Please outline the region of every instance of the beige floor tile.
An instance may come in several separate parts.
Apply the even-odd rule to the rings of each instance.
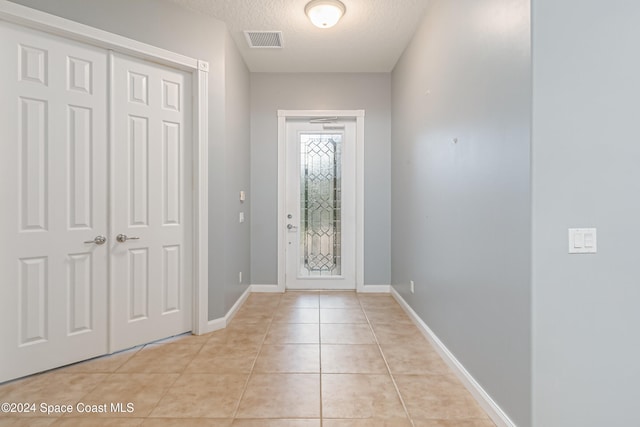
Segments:
[[[116,372],[149,373],[181,373],[194,358],[203,346],[203,343],[184,344],[180,343],[167,343],[165,344],[150,344],[146,346],[138,352],[119,368]]]
[[[319,310],[312,308],[304,308],[286,307],[277,310],[273,318],[273,323],[312,323],[316,324],[319,323]]]
[[[287,292],[281,297],[279,309],[295,307],[298,308],[319,308],[319,292]]]
[[[495,424],[489,419],[455,419],[451,420],[441,419],[414,419],[413,422],[415,427],[495,427]]]
[[[360,303],[355,293],[353,292],[338,292],[334,293],[320,293],[320,308],[361,308]]]
[[[320,418],[320,379],[318,374],[253,374],[250,379],[236,415],[237,418]]]
[[[276,299],[278,300],[273,300],[261,302],[258,300],[253,300],[253,302],[248,301],[238,308],[236,315],[248,314],[257,313],[272,313],[276,310],[280,303],[280,299]]]
[[[145,419],[143,418],[121,418],[113,419],[90,417],[64,417],[55,422],[52,426],[55,427],[133,427],[142,425]]]
[[[319,343],[319,328],[318,324],[301,324],[279,323],[273,323],[268,332],[264,344],[315,344]]]
[[[412,427],[411,421],[406,418],[400,418],[398,419],[391,419],[387,420],[383,419],[323,419],[323,427]]]
[[[393,375],[411,417],[417,419],[466,419],[470,418],[487,419],[486,415],[457,378],[453,375]]]
[[[232,321],[235,324],[260,323],[267,323],[271,321],[277,309],[277,306],[257,306],[253,307],[249,306],[243,306],[234,314]]]
[[[133,412],[98,414],[92,416],[107,417],[132,418],[147,417],[162,397],[178,379],[179,374],[125,373],[113,373],[89,394],[82,399],[83,403],[90,404],[102,404],[121,403],[125,408],[129,403],[133,405]]]
[[[147,418],[142,424],[143,427],[231,427],[233,420],[231,419],[196,418],[195,418]]]
[[[189,343],[180,341],[176,342],[156,342],[148,344],[142,347],[133,357],[138,356],[149,357],[153,355],[160,357],[165,355],[174,354],[177,352],[189,353],[193,352],[197,353],[209,340],[197,342],[189,342]]]
[[[360,297],[361,306],[365,311],[382,310],[386,310],[394,312],[400,312],[405,313],[405,310],[391,297],[387,298],[383,298],[367,299],[366,295],[364,298]]]
[[[67,366],[60,369],[59,372],[64,373],[110,373],[114,372],[124,364],[133,356],[143,348],[141,347],[135,347],[135,348],[123,351],[113,354],[99,357]]]
[[[455,375],[451,373],[443,375],[436,374],[416,375],[395,375],[394,377],[402,393],[404,386],[427,398],[444,396],[459,397],[471,397],[469,392]]]
[[[259,346],[263,342],[269,327],[269,323],[259,324],[237,324],[232,321],[228,327],[214,332],[206,343],[203,348],[213,345],[225,344],[236,345],[248,345],[253,344]]]
[[[249,419],[235,419],[232,425],[234,427],[321,427],[321,423],[320,419]]]
[[[377,345],[331,345],[327,344],[321,346],[321,361],[323,373],[352,373],[387,374],[387,368]]]
[[[153,344],[169,344],[167,343],[176,344],[198,344],[202,345],[210,338],[210,334],[196,335],[191,334],[193,333],[186,333],[153,342]]]
[[[203,417],[210,418],[232,418],[244,389],[248,375],[234,374],[183,374],[162,398],[150,415],[152,417],[175,418],[199,418]]]
[[[90,417],[108,417],[135,418],[148,416],[151,411],[162,397],[178,378],[179,374],[119,373],[110,375],[90,393],[82,398],[82,402],[89,405],[100,404],[122,403],[125,408],[129,403],[133,404],[133,411],[129,413],[110,412],[102,414],[85,414]],[[80,416],[77,412],[74,416]]]
[[[469,397],[464,398],[460,397],[443,397],[425,401],[418,400],[407,403],[407,407],[410,414],[415,418],[423,419],[421,418],[464,419],[472,418],[481,419],[487,419],[487,416],[473,398]]]
[[[392,324],[374,324],[372,326],[377,339],[380,344],[407,345],[417,341],[426,341],[426,339],[422,333],[413,325],[404,324],[400,326]]]
[[[184,373],[250,373],[259,351],[259,346],[252,344],[245,345],[223,344],[205,346],[194,358],[185,369]]]
[[[0,426],[125,426],[308,427],[496,427],[394,299],[387,294],[358,295],[353,292],[303,291],[280,294],[251,294],[225,329],[198,336],[183,334],[141,347],[75,364],[42,374],[0,385],[0,401],[29,401],[76,405],[80,401],[87,404],[134,403],[134,413],[92,414],[71,414],[49,418],[40,413],[17,417],[0,417]],[[396,381],[413,423],[409,420],[387,368]]]
[[[406,414],[389,375],[339,374],[322,374],[322,395],[323,417],[330,418],[374,418],[385,419],[406,418]]]
[[[40,417],[51,415],[41,413],[39,408],[41,403],[57,405],[70,404],[74,405],[108,378],[110,374],[100,373],[65,373],[56,371],[32,376],[27,378],[9,383],[0,387],[0,402],[25,402],[36,403],[37,413],[22,414],[26,417]]]
[[[393,297],[388,294],[359,294],[358,298],[363,308],[372,308],[376,307],[381,308],[388,308],[392,307],[396,308],[400,308],[399,304],[395,300]]]
[[[278,306],[282,298],[283,294],[251,293],[243,304],[243,307],[247,306],[250,307],[254,306],[261,307],[268,306],[274,308]]]
[[[442,359],[439,355],[426,340],[420,340],[407,345],[380,344],[382,351],[392,374],[450,374],[451,370]]]
[[[284,345],[263,345],[255,364],[254,371],[258,373],[320,373],[320,354],[319,345],[315,344],[286,344]]]
[[[245,353],[253,351],[257,353],[262,345],[266,333],[260,341],[245,340],[220,342],[210,341],[202,347],[199,354],[204,353],[213,354],[235,350]]]
[[[320,309],[320,323],[334,323],[338,324],[347,323],[367,323],[367,319],[364,315],[364,313],[361,308],[347,308],[343,309],[339,308],[328,308],[324,309]]]
[[[45,427],[50,426],[60,418],[31,417],[27,417],[23,416],[16,417],[0,416],[0,427]]]
[[[375,339],[368,324],[321,324],[321,340],[322,344],[375,344]]]
[[[387,323],[396,325],[400,324],[405,325],[413,325],[412,321],[404,311],[400,308],[382,308],[374,307],[372,308],[366,308],[365,312],[369,321],[373,324],[383,323]]]

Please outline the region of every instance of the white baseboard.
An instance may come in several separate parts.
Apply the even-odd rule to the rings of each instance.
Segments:
[[[254,284],[250,286],[251,292],[260,293],[281,293],[284,291],[277,285],[273,284],[269,285]]]
[[[281,293],[285,291],[277,285],[273,284],[269,285],[259,284],[252,284],[251,287],[251,292],[260,293]],[[364,285],[359,289],[357,289],[357,292],[362,293],[390,293],[391,285]]]
[[[225,317],[227,316],[224,317],[211,320],[208,321],[205,330],[201,332],[204,334],[219,330],[225,328],[227,324]]]
[[[360,293],[390,293],[391,287],[390,285],[368,285],[364,284],[358,291]]]
[[[480,385],[432,331],[392,286],[390,290],[392,295],[405,311],[416,325],[435,348],[443,359],[465,386],[479,404],[498,427],[516,427],[516,426],[485,390]]]
[[[249,296],[251,292],[251,286],[248,286],[244,293],[240,297],[226,314],[224,317],[219,318],[207,321],[206,329],[201,333],[208,333],[225,328],[230,322],[232,320],[236,313]]]

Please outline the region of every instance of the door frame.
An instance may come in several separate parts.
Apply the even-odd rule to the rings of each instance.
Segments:
[[[0,19],[12,23],[105,49],[110,58],[110,50],[192,73],[192,154],[191,158],[193,191],[192,204],[192,235],[190,239],[193,247],[193,284],[193,334],[201,334],[209,331],[208,324],[208,78],[209,66],[208,62],[195,59],[69,20],[5,0],[0,0]],[[109,148],[113,143],[113,132],[109,131],[108,141]],[[108,81],[107,85],[112,85],[112,81]]]
[[[355,288],[357,292],[364,292],[364,175],[364,122],[365,110],[278,110],[278,230],[278,280],[275,292],[285,292],[286,288],[285,274],[286,270],[286,258],[285,254],[286,246],[286,159],[286,124],[288,119],[309,119],[325,117],[349,118],[356,120],[356,157],[355,161],[356,167],[356,217],[355,221],[356,235],[355,279],[356,283]]]

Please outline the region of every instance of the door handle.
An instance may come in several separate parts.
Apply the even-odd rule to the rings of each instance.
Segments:
[[[119,234],[116,236],[116,240],[121,243],[123,243],[127,241],[128,240],[137,240],[141,238],[137,237],[128,237],[127,235],[123,234]]]
[[[299,227],[292,225],[294,224],[287,224],[287,229],[289,230],[293,230],[298,228]]]
[[[105,236],[98,235],[100,236],[96,236],[93,240],[83,242],[86,244],[91,243],[93,243],[97,245],[103,245],[107,240]]]

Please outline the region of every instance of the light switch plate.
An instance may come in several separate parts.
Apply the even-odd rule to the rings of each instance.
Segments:
[[[569,228],[569,253],[574,254],[597,253],[597,243],[596,228]]]

